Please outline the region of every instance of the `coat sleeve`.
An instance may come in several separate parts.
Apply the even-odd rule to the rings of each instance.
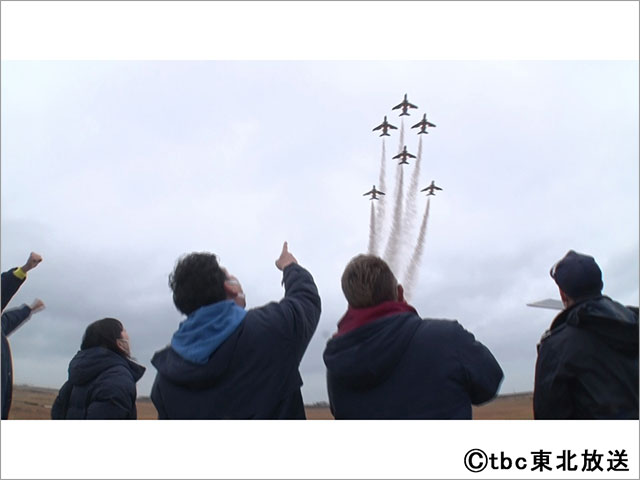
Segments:
[[[152,388],[151,395],[151,399],[153,404],[157,411],[159,420],[168,419],[167,413],[164,407],[164,404],[160,390],[159,383],[159,372],[154,381]]]
[[[296,264],[290,264],[283,270],[283,280],[285,287],[285,296],[280,302],[267,305],[260,309],[263,317],[286,336],[293,339],[296,345],[296,354],[299,363],[319,322],[321,310],[321,301],[313,278],[307,270]]]
[[[553,343],[553,339],[549,338],[542,341],[539,348],[535,371],[534,398],[534,419],[564,419],[573,417],[573,409],[571,390],[571,377],[566,370],[566,359],[564,359],[564,352],[558,350]]]
[[[1,310],[4,310],[8,303],[18,290],[22,284],[26,280],[17,278],[13,273],[15,268],[1,274],[0,296],[1,298]]]
[[[467,382],[468,391],[472,404],[477,405],[487,402],[492,399],[497,395],[500,385],[504,377],[503,371],[495,358],[486,346],[476,340],[473,334],[464,329],[458,322],[454,322],[459,330],[459,345],[458,354],[463,366]]]
[[[52,406],[51,413],[51,418],[54,420],[65,420],[68,408],[70,395],[73,387],[71,383],[68,381],[63,384]]]
[[[130,412],[133,411],[135,394],[132,395],[131,387],[135,391],[135,384],[129,386],[128,382],[118,381],[105,381],[96,386],[91,396],[87,410],[86,419],[130,419]]]
[[[2,333],[7,336],[9,335],[17,328],[27,320],[28,320],[31,314],[31,308],[25,304],[18,308],[12,309],[2,313],[1,322]]]

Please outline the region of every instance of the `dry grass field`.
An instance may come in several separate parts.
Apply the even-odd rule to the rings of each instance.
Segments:
[[[9,419],[50,419],[51,406],[57,394],[56,390],[27,386],[16,385],[13,391],[13,399]],[[473,407],[473,418],[477,420],[493,419],[491,420],[533,419],[532,393],[499,396],[496,400],[479,407]],[[157,413],[152,403],[148,397],[140,397],[137,401],[138,420],[151,420],[157,418]],[[307,418],[311,420],[326,420],[334,418],[327,407],[306,407]]]

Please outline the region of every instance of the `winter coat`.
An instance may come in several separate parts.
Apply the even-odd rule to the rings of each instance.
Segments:
[[[12,357],[9,343],[7,337],[25,321],[29,318],[31,311],[30,307],[26,305],[4,312],[5,307],[18,290],[25,280],[17,278],[13,273],[15,268],[1,274],[1,292],[0,290],[2,312],[1,323],[1,384],[0,388],[1,396],[1,419],[7,419],[10,409],[12,398],[13,380]]]
[[[470,419],[472,415],[471,405],[484,403],[495,397],[503,377],[503,372],[492,354],[456,321],[423,319],[413,312],[404,312],[386,316],[329,340],[323,355],[327,370],[327,383],[331,411],[336,419]]]
[[[560,313],[540,341],[536,366],[534,398],[534,418],[539,419],[638,419],[638,374],[638,309],[624,306],[604,295],[579,302]]]
[[[103,347],[93,347],[78,352],[71,361],[68,369],[69,375],[68,380],[61,388],[52,408],[52,419],[137,419],[136,400],[136,382],[144,375],[145,368],[131,360],[126,358],[121,355]]]
[[[204,358],[200,355],[189,360],[183,356],[189,354],[189,349],[184,350],[185,338],[176,344],[177,334],[172,342],[183,354],[171,346],[157,352],[151,360],[158,371],[151,393],[151,397],[161,419],[304,419],[305,415],[301,392],[302,381],[298,367],[319,320],[321,304],[317,289],[310,273],[295,263],[284,268],[283,277],[286,295],[279,303],[273,302],[262,307],[249,310],[240,321],[235,316],[231,328],[224,329],[228,336],[221,342],[212,342],[210,356]],[[207,340],[206,329],[199,329],[197,320],[193,331],[199,331],[202,338],[195,337],[197,341]],[[211,305],[202,309],[229,310]]]

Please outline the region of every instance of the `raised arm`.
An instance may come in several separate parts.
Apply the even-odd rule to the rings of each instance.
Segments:
[[[1,278],[0,292],[1,302],[1,309],[3,310],[25,280],[27,272],[37,266],[42,261],[42,257],[38,254],[34,252],[31,252],[26,262],[22,267],[18,267],[2,273]]]
[[[291,338],[295,342],[297,359],[300,361],[313,334],[319,321],[321,309],[321,302],[316,285],[310,273],[298,264],[296,259],[288,250],[288,245],[285,241],[280,257],[276,261],[276,267],[283,271],[283,282],[285,289],[285,297],[279,302],[269,304],[262,308],[265,314],[265,319],[280,327],[283,334]]]

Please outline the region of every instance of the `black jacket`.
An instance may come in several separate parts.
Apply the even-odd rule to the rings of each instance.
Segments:
[[[161,419],[304,419],[305,415],[301,392],[302,381],[298,368],[303,355],[318,323],[321,309],[320,298],[311,274],[297,264],[291,264],[284,269],[285,297],[278,303],[272,302],[260,308],[249,310],[239,326],[218,348],[204,365],[195,364],[183,358],[170,347],[157,351],[151,362],[159,370],[150,395]]]
[[[137,419],[136,402],[136,383],[142,376],[145,371],[144,367],[112,351],[102,347],[95,347],[79,351],[71,361],[68,369],[69,379],[62,387],[52,407],[52,419]]]
[[[14,268],[1,274],[1,292],[0,290],[2,312],[1,323],[1,387],[1,419],[7,419],[10,409],[12,398],[13,377],[12,360],[10,346],[7,337],[26,320],[28,319],[31,313],[31,309],[27,305],[4,312],[5,307],[18,290],[24,281],[24,279],[18,279],[13,273]]]
[[[496,395],[504,374],[492,354],[456,321],[421,319],[417,314],[408,312],[384,317],[328,341],[324,354],[324,360],[327,367],[327,384],[332,413],[336,419],[470,419],[472,415],[471,405],[487,402]]]
[[[543,336],[538,347],[538,357],[536,365],[534,399],[534,418],[539,419],[638,419],[638,309],[626,307],[604,296],[582,301],[563,311],[555,318],[550,328]]]

